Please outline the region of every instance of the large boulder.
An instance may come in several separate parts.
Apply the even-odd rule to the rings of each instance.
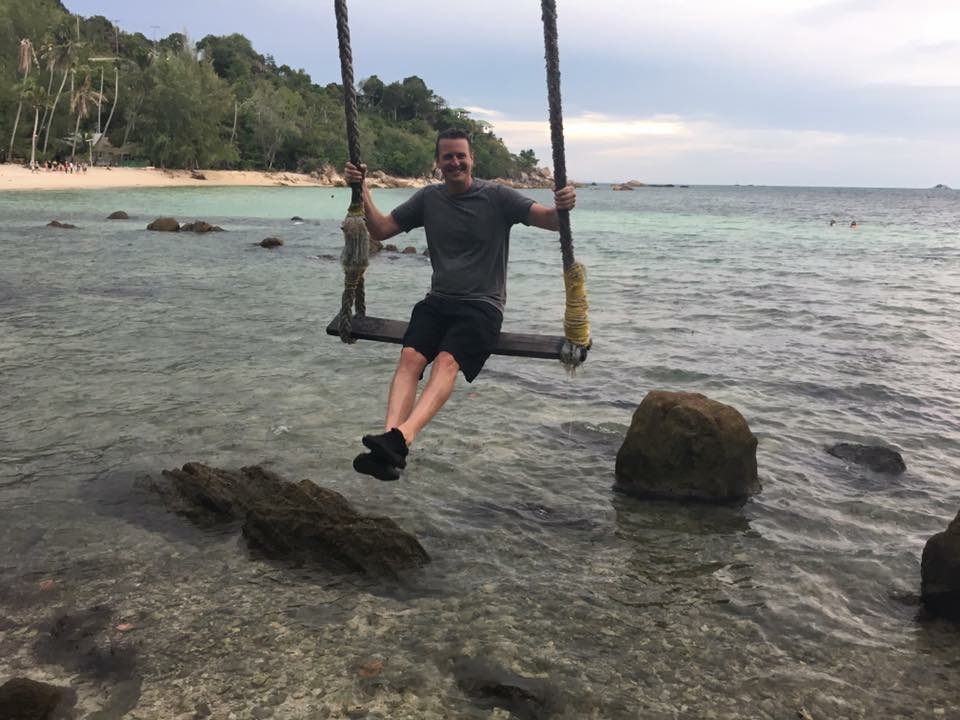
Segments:
[[[153,231],[172,232],[177,232],[180,230],[180,226],[178,222],[175,218],[166,217],[162,217],[156,219],[147,226],[147,230]]]
[[[397,579],[405,571],[429,563],[429,556],[413,535],[400,528],[391,518],[362,515],[339,493],[316,485],[307,479],[292,483],[259,466],[243,467],[236,473],[196,463],[188,463],[180,469],[163,471],[161,480],[151,484],[172,509],[204,525],[242,521],[242,532],[250,545],[272,559],[314,563],[335,571],[347,571]]]
[[[330,164],[325,164],[318,170],[312,171],[311,176],[318,180],[325,185],[340,187],[347,187],[347,182],[336,168]]]
[[[756,456],[757,440],[742,415],[734,408],[697,393],[650,391],[635,412],[624,442],[617,454],[615,470],[617,489],[636,496],[684,500],[723,502],[741,501],[759,491]]]
[[[960,621],[960,512],[946,530],[929,538],[923,550],[921,562],[921,599],[926,609],[934,615]]]
[[[76,701],[76,692],[70,688],[60,687],[22,677],[14,677],[0,686],[0,720],[45,720],[56,717],[63,717]]]

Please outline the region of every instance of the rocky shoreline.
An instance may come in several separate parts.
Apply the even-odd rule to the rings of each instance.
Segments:
[[[392,176],[378,170],[367,173],[366,184],[371,188],[419,188],[440,182],[436,177],[427,175],[415,177],[404,177]],[[493,182],[519,189],[553,188],[554,180],[552,172],[549,168],[538,168],[530,172],[522,173],[519,178],[494,178]],[[347,183],[340,171],[329,165],[325,165],[321,169],[310,173],[310,177],[317,180],[320,184],[335,187],[346,187]]]

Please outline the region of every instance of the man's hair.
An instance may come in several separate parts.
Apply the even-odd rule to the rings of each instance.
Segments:
[[[472,154],[472,142],[469,133],[464,130],[456,128],[449,128],[440,132],[437,137],[435,148],[435,159],[439,159],[439,144],[441,140],[448,139],[466,139],[470,151]]]

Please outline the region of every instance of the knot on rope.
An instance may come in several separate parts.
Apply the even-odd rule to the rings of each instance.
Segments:
[[[576,262],[564,271],[564,280],[566,299],[564,318],[564,334],[566,340],[561,351],[561,362],[568,371],[572,372],[586,360],[587,352],[592,344],[588,316],[588,304],[586,292],[586,268],[580,262]]]
[[[352,320],[353,316],[364,317],[365,310],[364,274],[369,264],[369,235],[364,218],[362,204],[351,204],[342,226],[344,244],[340,259],[344,274],[344,289],[337,321],[341,342],[352,344],[357,340],[352,337]]]

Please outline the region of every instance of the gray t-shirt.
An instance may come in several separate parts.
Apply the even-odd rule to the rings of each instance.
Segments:
[[[486,301],[503,311],[506,300],[506,283],[510,228],[516,223],[525,221],[534,201],[511,188],[484,180],[474,179],[471,186],[465,193],[449,195],[443,185],[432,185],[421,189],[391,212],[392,216],[404,232],[420,226],[424,227],[433,271],[430,294],[444,298]]]

